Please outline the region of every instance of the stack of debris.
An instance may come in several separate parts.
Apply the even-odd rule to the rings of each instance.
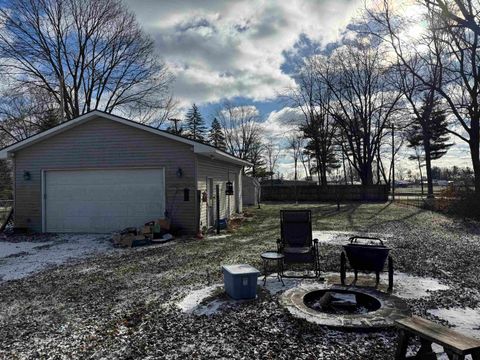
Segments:
[[[174,239],[173,235],[169,232],[171,228],[170,221],[165,219],[158,219],[158,220],[147,222],[140,228],[131,227],[123,229],[121,232],[113,233],[112,238],[114,246],[123,247],[129,247],[145,245],[155,243],[162,243]]]

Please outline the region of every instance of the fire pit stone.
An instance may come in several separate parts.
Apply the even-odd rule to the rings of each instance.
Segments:
[[[329,327],[338,328],[364,330],[394,327],[395,320],[411,315],[408,305],[398,297],[378,291],[372,288],[335,285],[329,288],[320,285],[313,287],[296,287],[288,290],[281,296],[280,301],[292,315],[310,322]]]

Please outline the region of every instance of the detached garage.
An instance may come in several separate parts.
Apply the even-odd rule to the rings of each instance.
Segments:
[[[98,111],[94,111],[0,150],[0,158],[9,158],[13,161],[14,175],[14,226],[41,232],[105,233],[131,226],[139,226],[148,221],[161,218],[169,218],[174,226],[192,234],[202,228],[212,226],[216,217],[214,202],[216,185],[220,187],[220,218],[229,217],[233,212],[242,212],[242,168],[249,163],[213,147],[178,136],[116,116]],[[234,187],[233,195],[226,195],[225,190],[227,182]]]
[[[45,187],[44,205],[45,209],[45,232],[106,232],[130,226],[137,226],[144,223],[146,219],[154,219],[165,213],[165,198],[164,169],[99,169],[97,170],[75,170],[45,171],[44,175]]]

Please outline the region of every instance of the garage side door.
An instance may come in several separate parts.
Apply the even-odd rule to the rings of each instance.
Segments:
[[[75,232],[104,233],[122,229],[131,226],[139,227],[148,221],[164,217],[165,207],[165,194],[164,173],[163,169],[117,169],[113,170],[45,171],[45,231],[50,232]]]

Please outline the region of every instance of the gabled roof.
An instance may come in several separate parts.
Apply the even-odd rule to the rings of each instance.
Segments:
[[[8,155],[58,134],[98,117],[110,120],[158,135],[166,138],[193,146],[194,153],[233,163],[239,165],[245,166],[252,165],[247,161],[243,160],[209,145],[177,135],[146,125],[115,115],[103,112],[98,110],[94,110],[71,120],[67,121],[52,128],[41,132],[4,148],[0,150],[0,159],[6,159]]]

